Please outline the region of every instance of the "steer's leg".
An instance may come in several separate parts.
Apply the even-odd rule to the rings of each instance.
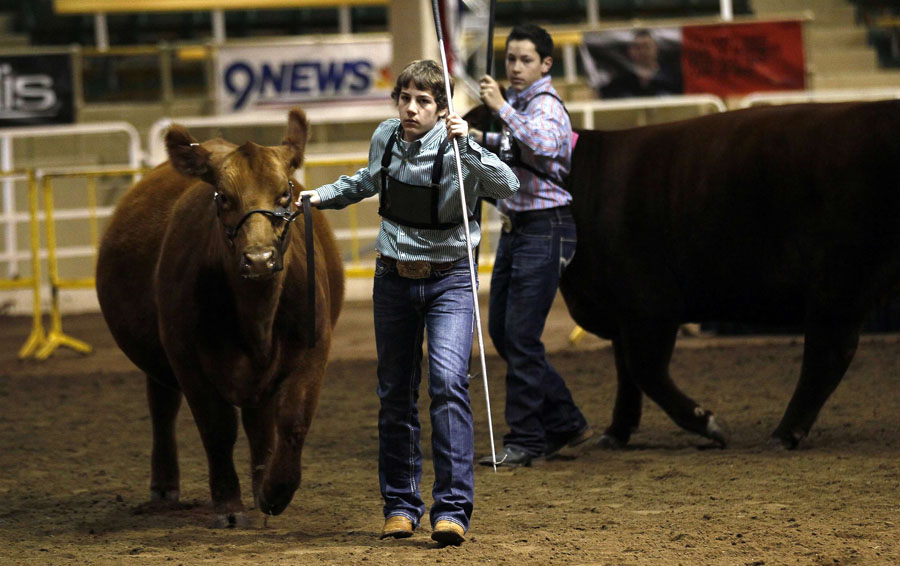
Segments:
[[[151,472],[150,495],[151,501],[177,502],[180,496],[179,485],[179,469],[177,457],[177,446],[175,421],[181,404],[182,392],[175,384],[174,377],[170,380],[174,385],[167,385],[157,378],[148,375],[146,379],[146,388],[152,425],[153,443],[151,459]]]
[[[184,385],[185,394],[196,421],[207,456],[211,496],[216,516],[214,526],[219,528],[230,527],[242,527],[248,525],[240,495],[240,487],[233,461],[233,450],[237,437],[238,426],[236,409],[218,394],[214,387],[210,386],[200,377],[191,380],[191,386]],[[183,386],[187,380],[181,379]]]
[[[267,465],[267,460],[272,452],[275,439],[275,407],[267,405],[261,408],[246,408],[242,410],[242,420],[248,439],[251,455],[251,465],[253,496],[257,509],[261,508],[260,495]]]
[[[786,448],[793,449],[807,436],[821,409],[828,398],[839,384],[855,354],[858,344],[861,323],[816,322],[807,324],[804,347],[804,353],[801,374],[799,381],[782,419],[772,436]]]
[[[622,448],[628,443],[630,436],[639,426],[642,410],[642,392],[628,371],[621,339],[615,339],[613,344],[617,374],[617,391],[613,413],[612,423],[604,432],[599,442],[599,446],[610,449]]]
[[[273,406],[277,413],[276,420],[277,439],[274,451],[268,461],[258,499],[260,510],[266,514],[278,515],[286,508],[300,484],[301,478],[301,458],[304,441],[309,429],[317,403],[326,364],[327,347],[320,346],[320,349],[312,353],[312,359],[299,361],[299,369],[284,380]]]
[[[679,389],[672,380],[668,369],[678,330],[678,324],[652,321],[632,321],[623,327],[621,334],[624,363],[630,376],[642,391],[655,402],[682,428],[709,438],[724,447],[726,443],[724,433],[718,425],[712,412],[704,409]]]

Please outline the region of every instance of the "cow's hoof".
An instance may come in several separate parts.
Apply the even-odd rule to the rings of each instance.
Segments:
[[[243,512],[235,512],[233,513],[224,513],[216,515],[212,526],[214,528],[247,528],[249,525],[249,520]]]
[[[278,515],[282,513],[291,501],[295,490],[286,488],[278,489],[270,489],[267,497],[264,489],[257,499],[260,511],[268,515]]]
[[[180,497],[180,490],[176,488],[177,489],[150,489],[150,502],[178,502]]]
[[[776,430],[772,435],[769,442],[776,447],[780,447],[787,450],[796,450],[801,442],[806,435],[799,432],[787,432],[779,430]]]
[[[627,443],[620,440],[614,436],[606,433],[604,433],[597,442],[596,446],[601,449],[608,450],[619,450],[624,449]]]
[[[713,414],[709,414],[706,425],[705,436],[713,440],[716,445],[720,448],[725,448],[727,445],[727,440],[725,432]]]

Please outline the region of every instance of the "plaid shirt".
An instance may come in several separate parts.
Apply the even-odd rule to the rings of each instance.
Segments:
[[[498,209],[502,212],[512,211],[516,212],[552,208],[569,204],[572,197],[557,180],[566,177],[570,169],[572,149],[572,128],[570,119],[563,105],[551,95],[535,96],[541,92],[549,92],[558,96],[548,75],[543,77],[521,92],[511,89],[507,90],[508,101],[498,110],[498,116],[507,126],[518,143],[521,150],[521,160],[536,169],[552,176],[553,180],[538,177],[523,167],[512,167],[520,182],[520,190],[508,200],[498,202]],[[495,150],[499,145],[500,133],[487,133],[486,146]]]
[[[455,261],[467,256],[463,223],[447,230],[411,228],[383,218],[376,242],[376,249],[384,255],[402,261],[423,260],[435,262]],[[512,170],[495,155],[468,138],[458,138],[466,200],[471,216],[477,196],[504,199],[518,190],[519,182]],[[400,119],[392,118],[381,123],[374,132],[369,152],[369,165],[351,176],[341,176],[336,182],[318,187],[316,191],[322,200],[321,208],[339,209],[379,193],[381,189],[381,160],[389,139],[400,127]],[[431,183],[432,170],[440,144],[446,137],[446,124],[440,119],[433,129],[417,141],[407,142],[399,137],[393,146],[389,174],[396,179],[412,185],[426,186]],[[438,209],[439,221],[452,222],[462,218],[455,158],[452,142],[444,154]],[[474,247],[480,242],[481,230],[479,222],[469,221],[471,243]]]

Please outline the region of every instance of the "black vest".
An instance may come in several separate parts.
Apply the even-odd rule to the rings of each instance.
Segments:
[[[392,157],[392,151],[399,129],[388,140],[381,162],[381,187],[378,213],[384,218],[405,226],[414,228],[444,230],[454,228],[463,223],[462,219],[449,222],[440,222],[438,215],[440,196],[440,182],[442,175],[444,154],[450,142],[450,137],[445,138],[439,146],[432,170],[431,183],[427,186],[418,186],[402,182],[388,174],[388,170]],[[475,220],[475,216],[469,215],[469,221]]]

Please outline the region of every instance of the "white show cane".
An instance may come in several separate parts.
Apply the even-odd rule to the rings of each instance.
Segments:
[[[497,463],[495,450],[485,356],[475,272],[468,218],[468,211],[464,189],[460,155],[457,138],[452,139],[455,157],[463,221],[466,241],[467,253],[474,307],[475,319],[481,366],[484,384],[493,468],[496,473]],[[449,113],[453,113],[452,95],[447,67],[447,62],[440,19],[438,0],[432,0],[433,11],[444,76],[445,87]]]

